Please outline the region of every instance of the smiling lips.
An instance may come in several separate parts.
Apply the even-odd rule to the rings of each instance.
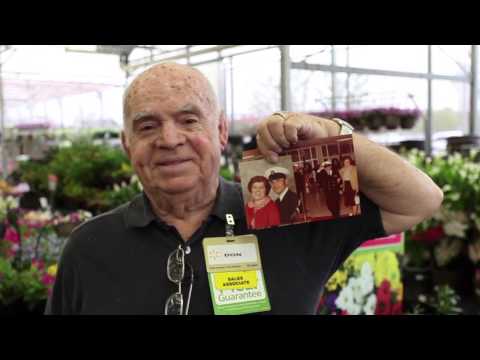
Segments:
[[[155,165],[163,168],[167,168],[171,167],[173,168],[179,165],[181,165],[187,162],[191,161],[191,159],[189,158],[173,158],[171,159],[167,159],[160,161],[156,162]]]

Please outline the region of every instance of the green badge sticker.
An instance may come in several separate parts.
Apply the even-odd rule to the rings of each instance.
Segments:
[[[236,315],[267,311],[271,310],[270,304],[265,284],[258,247],[258,242],[255,235],[244,235],[226,238],[222,237],[204,239],[203,244],[209,283],[215,315]]]

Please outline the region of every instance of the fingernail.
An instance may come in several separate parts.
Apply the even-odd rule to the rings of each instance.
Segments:
[[[270,153],[270,158],[271,162],[272,162],[276,163],[278,160],[278,155],[276,153],[272,153],[271,155]]]

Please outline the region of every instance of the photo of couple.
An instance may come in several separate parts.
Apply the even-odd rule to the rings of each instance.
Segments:
[[[240,171],[247,223],[250,229],[258,229],[358,215],[361,214],[358,179],[351,136],[340,136],[332,138],[324,139],[320,142],[303,144],[292,148],[280,156],[278,164],[273,165],[255,155],[255,150],[244,153],[244,159],[240,164]]]

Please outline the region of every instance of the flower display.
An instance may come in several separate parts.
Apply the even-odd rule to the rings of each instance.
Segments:
[[[330,118],[335,117],[340,118],[348,122],[358,130],[362,130],[365,126],[372,130],[378,130],[383,126],[389,129],[394,129],[399,127],[406,128],[412,128],[415,124],[416,120],[421,116],[421,112],[417,109],[403,109],[392,107],[387,108],[375,108],[360,110],[337,111],[333,112],[329,111],[325,112],[312,112],[311,115]]]
[[[8,220],[4,220],[5,228],[3,239],[0,239],[0,286],[0,305],[8,305],[19,301],[31,308],[38,306],[39,302],[45,301],[51,292],[57,273],[57,263],[69,233],[60,234],[58,230],[58,226],[75,226],[92,217],[92,213],[81,210],[67,214],[62,214],[58,212],[53,213],[49,211],[25,211],[21,209],[12,207],[9,211],[14,210]]]
[[[398,314],[402,312],[402,304],[403,286],[401,282],[400,264],[396,253],[389,250],[382,249],[377,251],[368,251],[353,253],[329,279],[325,287],[326,291],[319,304],[319,313],[326,314],[349,315],[363,315]]]
[[[436,266],[445,267],[467,252],[468,245],[480,237],[480,164],[477,160],[480,152],[472,150],[467,156],[459,153],[429,157],[423,151],[413,150],[402,154],[407,160],[430,176],[435,183],[443,190],[444,200],[441,207],[432,218],[426,220],[407,231],[406,242],[407,258],[413,263],[420,263],[422,259],[432,258]],[[427,252],[429,256],[425,256]]]
[[[0,196],[0,221],[4,221],[7,215],[8,211],[17,209],[19,207],[19,203],[18,199],[12,196],[8,196],[6,197]]]

